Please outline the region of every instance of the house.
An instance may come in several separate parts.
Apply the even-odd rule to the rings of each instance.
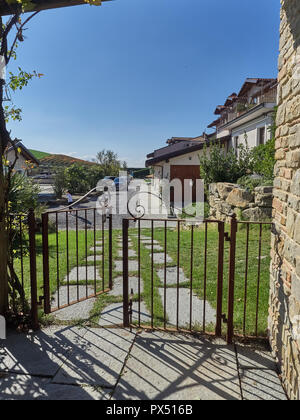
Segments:
[[[156,150],[147,156],[146,167],[151,167],[153,172],[154,178],[159,180],[166,179],[170,181],[177,179],[181,180],[184,187],[184,180],[192,180],[195,186],[195,179],[200,179],[200,163],[199,156],[203,155],[203,150],[205,146],[209,145],[209,142],[213,139],[213,135],[208,136],[205,134],[194,138],[188,137],[173,137],[166,142],[167,146]],[[194,188],[193,195],[193,201],[195,201],[196,192]]]
[[[274,110],[277,103],[277,79],[248,78],[243,85],[239,93],[234,93],[229,96],[223,105],[216,106],[215,114],[219,117],[207,127],[212,128],[216,128],[217,135],[217,139],[222,140],[226,138],[231,138],[227,145],[227,149],[233,146],[237,153],[240,144],[246,144],[246,139],[250,148],[266,143],[271,137],[270,127],[272,127]]]
[[[31,166],[39,166],[39,162],[34,156],[24,145],[20,140],[16,139],[14,142],[9,144],[6,153],[6,159],[11,166],[15,162],[16,156],[16,150],[18,150],[17,159],[14,168],[16,172],[27,175]]]

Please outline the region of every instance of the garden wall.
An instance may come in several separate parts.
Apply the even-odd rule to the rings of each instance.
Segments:
[[[258,187],[252,192],[246,190],[241,188],[235,184],[221,183],[210,184],[209,192],[210,218],[227,222],[230,222],[230,217],[235,213],[240,220],[251,221],[262,221],[271,220],[272,216],[273,187]]]
[[[270,301],[269,331],[271,346],[279,362],[284,385],[289,397],[296,400],[300,400],[300,4],[299,0],[282,0],[280,39],[279,75],[277,126],[276,139],[276,158],[274,192],[273,215],[275,226],[272,241],[271,290]]]

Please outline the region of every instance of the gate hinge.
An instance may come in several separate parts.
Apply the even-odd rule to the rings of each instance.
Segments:
[[[222,317],[223,323],[227,324],[228,322],[228,318],[227,320],[226,314],[222,314]]]

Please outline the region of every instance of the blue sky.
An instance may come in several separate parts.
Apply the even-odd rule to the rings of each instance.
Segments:
[[[46,75],[40,80],[33,81],[30,86],[14,97],[15,104],[23,108],[23,122],[9,124],[13,137],[21,138],[27,147],[54,153],[62,153],[91,160],[99,150],[110,148],[131,166],[143,166],[146,155],[156,148],[163,147],[167,138],[174,136],[199,136],[214,119],[213,113],[216,105],[223,103],[228,95],[239,90],[246,77],[276,77],[279,42],[279,20],[280,0],[116,0],[99,7],[82,6],[43,12],[31,22],[26,33],[26,40],[19,49],[17,63],[12,63],[11,70],[18,64],[27,72],[35,69]]]

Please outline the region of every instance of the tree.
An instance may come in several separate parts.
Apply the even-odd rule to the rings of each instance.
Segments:
[[[36,72],[28,73],[19,68],[19,73],[16,75],[9,73],[8,81],[5,80],[4,72],[12,59],[16,59],[16,50],[19,44],[24,41],[23,33],[27,24],[40,12],[36,11],[27,18],[22,21],[22,13],[34,10],[37,6],[34,1],[26,0],[7,0],[8,7],[2,9],[3,14],[15,13],[4,22],[1,14],[0,19],[0,315],[5,315],[8,310],[9,279],[8,272],[10,242],[9,233],[9,196],[14,168],[18,158],[19,151],[11,137],[11,133],[7,130],[7,123],[10,118],[21,120],[21,109],[13,105],[9,106],[4,106],[4,99],[5,93],[8,88],[13,91],[20,90],[27,86],[30,80],[35,77],[42,77]],[[6,160],[5,155],[7,148],[10,143],[15,148],[15,160],[11,163]],[[85,0],[85,2],[94,5],[98,5],[102,2],[98,0]],[[63,6],[58,0],[57,7]],[[50,8],[48,4],[41,8]]]
[[[124,170],[128,168],[126,162],[121,163],[118,159],[118,155],[112,151],[110,150],[101,150],[97,155],[97,160],[103,171],[104,172],[104,176],[118,176],[120,170],[124,169]]]

